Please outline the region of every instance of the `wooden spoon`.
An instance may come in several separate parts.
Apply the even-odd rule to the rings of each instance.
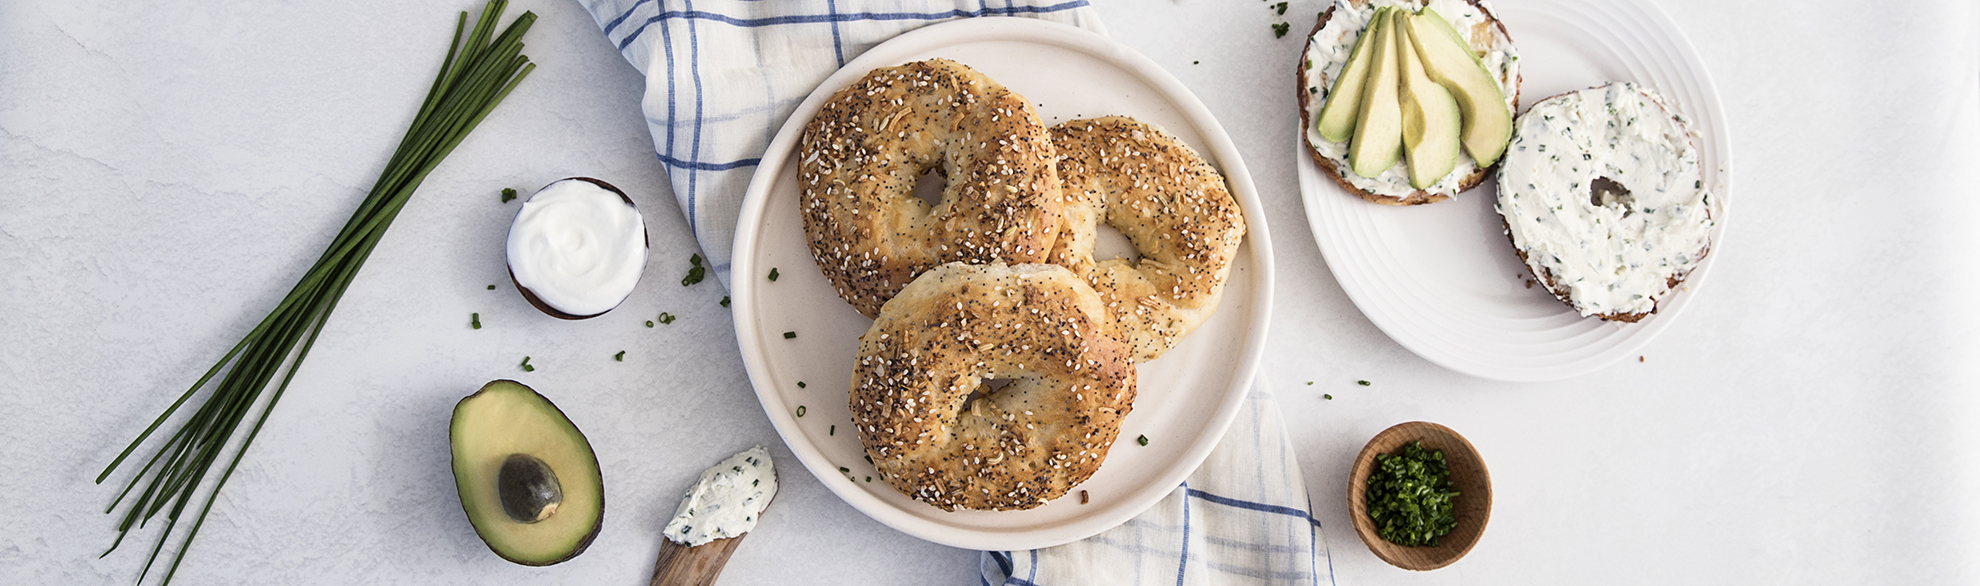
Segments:
[[[663,536],[650,586],[709,586],[713,584],[733,552],[734,552],[748,532],[734,537],[717,539],[698,546],[688,546]]]

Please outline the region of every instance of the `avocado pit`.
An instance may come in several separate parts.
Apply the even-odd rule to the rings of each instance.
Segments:
[[[562,488],[554,471],[540,459],[527,454],[513,453],[506,458],[498,473],[498,493],[505,513],[513,520],[523,523],[537,523],[555,514],[563,499]]]

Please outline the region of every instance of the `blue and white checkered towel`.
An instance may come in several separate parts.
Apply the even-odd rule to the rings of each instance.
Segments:
[[[624,57],[648,77],[643,106],[657,152],[697,240],[721,281],[726,285],[735,226],[746,187],[769,141],[797,106],[824,79],[864,51],[903,32],[940,21],[977,16],[1014,16],[1040,18],[1105,33],[1087,0],[580,0]],[[1260,379],[1220,445],[1185,483],[1149,510],[1121,526],[1080,542],[1033,551],[985,553],[980,564],[983,583],[1051,586],[1103,584],[1332,584],[1327,548],[1312,513],[1297,463],[1267,385]]]

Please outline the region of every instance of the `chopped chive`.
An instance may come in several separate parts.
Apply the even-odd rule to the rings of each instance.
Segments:
[[[779,272],[777,268],[773,267],[768,274],[768,279],[773,282],[779,279]]]
[[[1275,7],[1277,15],[1283,15],[1288,7],[1289,2],[1280,2],[1273,6]]]
[[[1307,381],[1305,385],[1310,386],[1314,385],[1314,381]]]
[[[798,381],[800,382],[797,382],[797,387],[803,389],[801,388],[806,388],[806,383],[802,381]]]
[[[1289,32],[1290,28],[1289,23],[1279,23],[1271,25],[1274,32],[1276,38],[1282,38]]]
[[[528,372],[533,372],[535,369],[535,367],[529,364],[530,357],[526,356],[522,361],[520,365],[523,371]]]
[[[645,323],[645,327],[652,328],[656,325],[655,324],[653,320],[648,320],[643,323]]]
[[[471,313],[471,320],[470,324],[472,329],[476,329],[477,330],[482,328],[482,325],[479,319],[478,313]]]
[[[872,477],[870,476],[866,476],[865,478],[865,482],[871,483],[872,481]]]
[[[690,286],[701,282],[705,277],[706,270],[704,266],[702,257],[698,254],[693,254],[690,259],[691,267],[686,275],[682,280],[682,286]]]
[[[626,352],[622,350],[615,354],[615,361],[623,362],[623,358]]]
[[[488,285],[487,285],[486,289],[489,290],[495,290],[496,286],[492,284]]]
[[[660,324],[670,324],[674,322],[676,317],[669,313],[663,312],[657,317]]]
[[[843,467],[839,467],[839,469],[842,473],[846,473],[849,474],[850,472],[849,468]]]
[[[720,301],[720,306],[725,307],[729,307],[731,303],[729,296],[724,296]]]
[[[828,435],[835,435],[836,429],[836,425],[831,425],[828,431]]]
[[[1367,380],[1358,380],[1357,383],[1358,385],[1366,387],[1368,386],[1372,386],[1371,382]]]
[[[797,417],[803,417],[806,413],[806,406],[800,405],[795,412]]]
[[[1323,399],[1328,400],[1332,400],[1333,398],[1331,394],[1323,394]]]
[[[501,190],[501,203],[507,203],[517,198],[517,192],[515,189],[506,187]]]
[[[783,333],[783,338],[788,339],[793,339],[797,336],[795,331],[788,331]]]

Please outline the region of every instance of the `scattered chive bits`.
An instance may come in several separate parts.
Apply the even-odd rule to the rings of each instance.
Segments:
[[[701,282],[706,277],[706,268],[703,264],[703,258],[698,254],[693,254],[690,259],[691,267],[687,273],[681,281],[683,286],[690,286]]]
[[[1136,441],[1138,445],[1142,446],[1146,446],[1149,444],[1149,440],[1146,435],[1139,435]]]
[[[807,412],[806,406],[801,405],[797,408],[795,413],[797,417],[803,417]]]
[[[1272,6],[1276,11],[1276,15],[1284,15],[1288,7],[1289,2],[1280,2]]]
[[[482,328],[482,324],[479,320],[479,313],[471,313],[471,320],[470,324],[472,329],[476,329],[477,330]]]
[[[780,275],[779,271],[775,266],[768,272],[768,280],[773,282],[777,281]]]
[[[626,352],[623,350],[614,355],[615,361],[623,362],[623,359]]]
[[[1277,23],[1272,25],[1272,29],[1275,35],[1275,38],[1283,38],[1289,31],[1291,26],[1287,23]]]
[[[872,477],[870,476],[866,476],[865,478],[865,482],[871,483],[872,481]]]
[[[783,338],[788,339],[793,339],[797,336],[796,332],[792,331],[788,331],[783,333]]]
[[[1311,386],[1315,384],[1314,381],[1307,381],[1306,384],[1307,386]]]
[[[666,312],[659,313],[658,320],[660,324],[670,324],[675,321],[676,317],[671,314]]]
[[[501,190],[501,203],[507,203],[517,198],[517,192],[515,189],[506,187]]]
[[[1333,398],[1331,394],[1323,394],[1323,399],[1326,400],[1332,400]]]
[[[806,383],[802,381],[798,381],[797,383],[797,387],[801,389],[807,387]]]
[[[645,323],[645,327],[650,328],[656,327],[653,320],[648,320],[643,323]]]
[[[1371,382],[1367,380],[1357,380],[1357,384],[1365,387],[1372,386]]]
[[[495,290],[496,286],[492,284],[488,285],[487,285],[486,289],[489,290]]]
[[[731,301],[729,296],[724,296],[720,301],[720,306],[725,307],[730,307]]]
[[[525,372],[533,372],[536,368],[529,363],[531,357],[525,356],[520,365],[521,369]]]
[[[839,467],[839,469],[842,473],[846,473],[849,474],[850,472],[849,468],[843,467]]]
[[[836,429],[836,425],[831,425],[828,431],[828,435],[835,436]]]

